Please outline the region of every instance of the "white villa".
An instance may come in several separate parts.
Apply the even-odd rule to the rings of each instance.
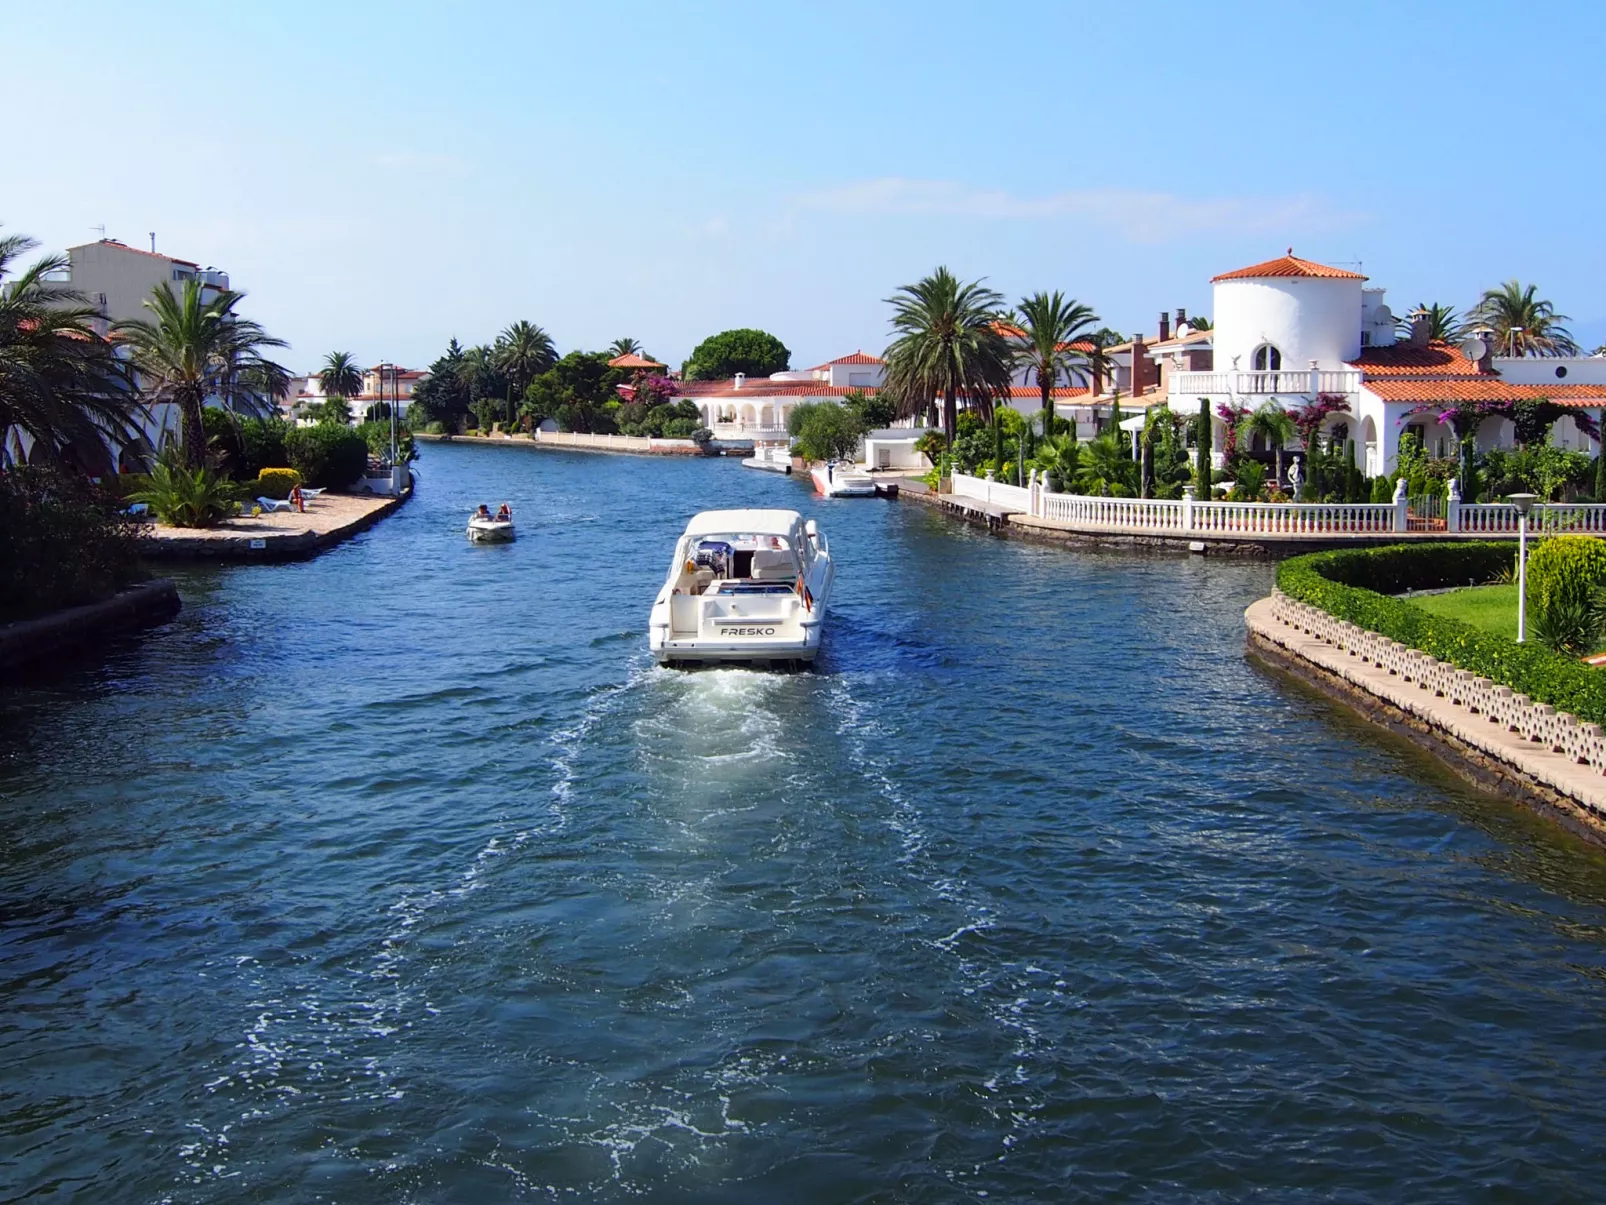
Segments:
[[[1425,323],[1417,322],[1408,338],[1397,339],[1395,316],[1383,302],[1384,289],[1369,287],[1360,273],[1294,257],[1291,248],[1285,256],[1213,277],[1214,327],[1208,331],[1125,345],[1128,390],[1132,362],[1151,361],[1157,372],[1140,367],[1139,392],[1121,403],[1138,408],[1163,400],[1178,414],[1197,414],[1201,401],[1257,408],[1269,400],[1288,409],[1323,396],[1342,400],[1345,409],[1324,420],[1324,438],[1342,426],[1356,443],[1358,462],[1371,477],[1393,470],[1402,434],[1415,433],[1431,455],[1453,455],[1456,440],[1439,414],[1458,403],[1498,404],[1540,398],[1577,409],[1606,407],[1606,357],[1514,358],[1497,356],[1489,339],[1473,337],[1457,345],[1429,341]],[[1507,418],[1490,414],[1475,433],[1479,450],[1514,445],[1513,423]],[[1565,417],[1551,431],[1554,444],[1595,454],[1598,445]],[[1218,454],[1224,442],[1224,423],[1216,417],[1214,445]]]
[[[398,402],[398,413],[405,412],[417,387],[428,375],[427,370],[410,370],[389,363],[372,366],[364,371],[361,393],[348,399],[354,424],[362,422],[367,409],[381,402]],[[305,416],[309,408],[327,401],[328,397],[316,372],[305,375],[292,377],[289,395],[280,404],[281,415],[302,425],[310,425],[315,421]]]
[[[203,302],[209,302],[231,285],[227,272],[156,252],[148,251],[108,238],[68,248],[67,270],[51,278],[53,283],[64,285],[85,296],[99,314],[95,325],[102,335],[108,334],[113,323],[152,317],[144,303],[158,285],[166,282],[176,290],[192,279],[201,284]],[[140,450],[117,448],[107,441],[101,446],[70,448],[67,454],[84,469],[97,475],[134,467]],[[180,426],[176,407],[165,403],[151,407],[140,418],[141,435],[151,448],[159,448]],[[17,431],[16,442],[25,457],[30,449],[31,440]]]

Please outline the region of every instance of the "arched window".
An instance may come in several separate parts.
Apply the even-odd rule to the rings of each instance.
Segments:
[[[1281,354],[1279,349],[1270,344],[1263,344],[1254,351],[1252,359],[1252,366],[1255,371],[1278,371],[1281,367]]]

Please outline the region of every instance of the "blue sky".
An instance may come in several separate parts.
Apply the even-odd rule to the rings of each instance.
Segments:
[[[8,5],[0,101],[14,115],[0,177],[0,223],[58,248],[108,235],[228,269],[251,314],[293,345],[285,361],[306,370],[335,348],[422,367],[453,337],[480,343],[518,317],[545,325],[564,351],[630,335],[675,364],[707,333],[758,325],[781,336],[799,366],[886,342],[886,295],[942,262],[1013,297],[1041,288],[1064,288],[1124,332],[1151,328],[1160,308],[1209,309],[1209,276],[1283,252],[1362,267],[1399,312],[1424,299],[1467,306],[1482,288],[1513,276],[1538,283],[1592,346],[1606,337],[1600,94],[1606,4],[1198,3],[579,4],[461,3],[449,16],[426,4],[275,1],[274,5],[89,4]]]

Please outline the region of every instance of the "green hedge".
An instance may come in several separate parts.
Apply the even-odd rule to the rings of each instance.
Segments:
[[[1606,724],[1606,674],[1532,643],[1522,644],[1451,618],[1435,615],[1389,594],[1412,589],[1426,589],[1486,582],[1512,565],[1515,550],[1510,542],[1460,542],[1388,546],[1375,549],[1339,550],[1291,558],[1277,567],[1277,586],[1290,597],[1481,676],[1590,722]]]
[[[324,487],[340,490],[352,485],[365,472],[369,446],[362,435],[348,427],[321,424],[313,427],[292,429],[286,436],[285,445],[290,465],[300,473],[303,481],[308,487]]]

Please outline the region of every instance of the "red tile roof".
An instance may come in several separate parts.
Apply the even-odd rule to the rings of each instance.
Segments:
[[[1480,373],[1476,362],[1467,358],[1456,345],[1433,341],[1425,347],[1414,347],[1407,343],[1399,343],[1389,346],[1363,349],[1359,357],[1348,363],[1363,370],[1367,381],[1382,377],[1449,377],[1484,378],[1493,374]]]
[[[864,353],[861,349],[852,354],[840,357],[817,366],[807,371],[820,371],[828,369],[834,365],[880,365],[886,362],[880,358]]]
[[[1286,255],[1254,265],[1218,275],[1212,278],[1212,283],[1227,280],[1276,277],[1292,277],[1366,280],[1365,275],[1294,257],[1290,247]]]
[[[1088,399],[1092,398],[1091,389],[1084,387],[1055,387],[1052,392],[1052,397],[1056,402],[1074,399]],[[1041,399],[1041,389],[1035,385],[1026,386],[1016,385],[1011,387],[1011,399]]]
[[[747,379],[739,389],[733,379],[713,381],[694,381],[680,383],[680,396],[694,398],[716,397],[721,398],[822,397],[861,392],[871,396],[877,392],[875,387],[837,386],[816,380],[785,381],[757,380]]]
[[[1606,385],[1550,385],[1509,383],[1490,373],[1476,379],[1440,379],[1400,378],[1377,380],[1367,379],[1362,383],[1364,388],[1386,402],[1438,403],[1475,402],[1499,403],[1543,398],[1564,406],[1587,407],[1606,405]]]
[[[638,369],[657,368],[665,368],[665,364],[647,359],[635,353],[631,352],[612,359],[608,363],[609,367]]]

